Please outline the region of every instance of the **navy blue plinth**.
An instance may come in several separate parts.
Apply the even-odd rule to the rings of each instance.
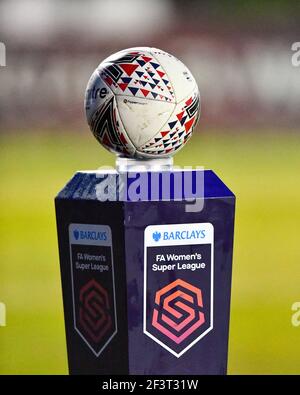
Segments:
[[[128,195],[124,201],[98,201],[96,192],[100,176],[93,172],[78,172],[55,198],[61,273],[69,369],[71,374],[145,374],[149,375],[176,374],[227,374],[227,361],[235,203],[235,196],[211,169],[204,172],[204,207],[199,213],[186,211],[186,200],[129,201]],[[163,273],[153,270],[156,257],[174,252],[179,256],[182,252],[184,260],[191,255],[202,268],[192,270],[167,270]],[[211,244],[206,244],[156,248],[164,237],[175,237],[191,239],[204,236],[206,231],[206,223],[213,229]],[[190,224],[176,235],[171,228],[150,228],[151,248],[145,249],[145,230],[149,225]],[[180,268],[188,262],[176,261]]]

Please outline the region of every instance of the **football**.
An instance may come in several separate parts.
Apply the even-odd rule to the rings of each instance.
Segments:
[[[144,47],[138,47],[120,51],[105,59],[95,70],[88,83],[85,96],[85,110],[88,123],[92,132],[96,138],[104,147],[125,157],[142,158],[168,157],[172,155],[183,147],[190,138],[200,115],[200,97],[197,83],[189,70],[183,63],[173,56],[159,49]]]

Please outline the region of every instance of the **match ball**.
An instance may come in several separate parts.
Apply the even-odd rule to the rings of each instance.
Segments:
[[[142,159],[166,157],[171,156],[185,145],[191,136],[200,114],[200,97],[197,83],[189,70],[183,63],[173,56],[159,49],[144,47],[138,47],[120,51],[105,59],[95,70],[88,83],[85,98],[85,108],[87,120],[91,130],[98,141],[106,148],[123,156]]]

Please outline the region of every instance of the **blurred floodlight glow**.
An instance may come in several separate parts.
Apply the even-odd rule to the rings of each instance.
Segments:
[[[4,0],[0,5],[0,20],[2,33],[4,31],[11,40],[24,41],[30,40],[32,42],[37,42],[45,40],[50,32],[53,24],[53,8],[51,0]]]
[[[0,5],[0,17],[1,29],[6,32],[9,37],[20,42],[27,40],[31,42],[43,42],[58,34],[64,33],[77,35],[82,34],[87,34],[101,38],[140,38],[146,37],[161,26],[167,27],[172,15],[172,7],[169,1],[151,0],[87,0],[83,1],[53,0],[4,0]]]
[[[127,34],[143,36],[151,33],[161,25],[167,25],[170,20],[171,12],[172,9],[168,1],[154,0],[127,0],[123,1],[115,0],[106,0],[101,2],[93,1],[99,7],[99,11],[101,15],[101,34],[105,34],[107,36],[114,35]]]

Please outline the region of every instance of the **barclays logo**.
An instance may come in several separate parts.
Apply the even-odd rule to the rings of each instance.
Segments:
[[[79,239],[79,235],[80,235],[78,230],[74,230],[73,233],[75,239],[78,240]]]
[[[161,237],[161,233],[156,231],[157,232],[153,232],[152,236],[154,241],[158,242],[159,241]]]
[[[179,231],[163,232],[163,240],[184,240],[201,239],[205,238],[206,234],[204,229],[199,229],[194,230],[187,230]]]
[[[106,241],[107,239],[107,235],[105,231],[100,232],[98,231],[80,231],[76,229],[73,231],[73,235],[76,240],[91,240],[98,241],[96,240],[102,241]]]

